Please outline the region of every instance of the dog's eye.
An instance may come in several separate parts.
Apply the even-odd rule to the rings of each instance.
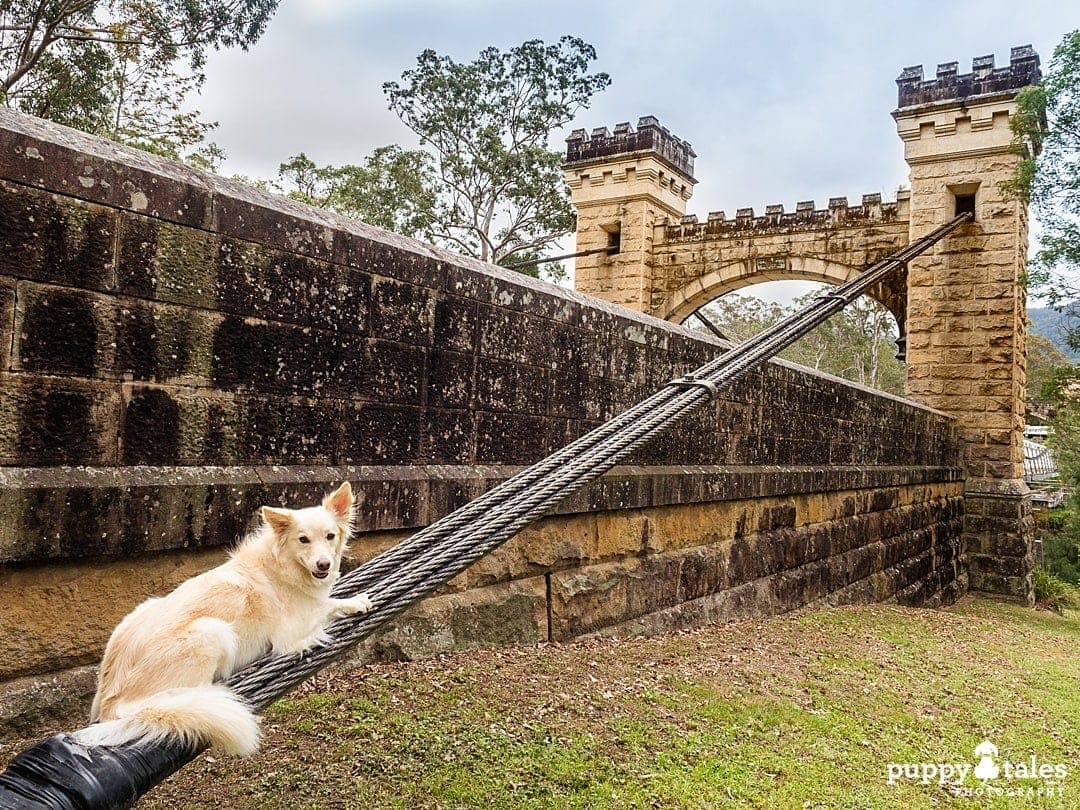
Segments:
[[[329,540],[333,540],[335,537],[335,533],[331,532],[326,535],[326,539]]]
[[[306,536],[302,535],[298,538],[300,543],[305,544],[306,544],[310,543],[310,539]]]

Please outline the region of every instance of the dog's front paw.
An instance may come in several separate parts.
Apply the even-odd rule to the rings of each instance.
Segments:
[[[337,599],[331,600],[329,615],[331,618],[349,616],[359,613],[367,613],[374,607],[371,599],[367,593],[363,593],[347,599]]]
[[[370,597],[367,593],[362,593],[347,600],[349,607],[351,613],[368,613],[373,607],[373,603]]]
[[[302,657],[311,651],[313,648],[327,646],[334,641],[325,630],[320,629],[306,637],[288,644],[281,649],[276,651],[286,654],[294,654]]]

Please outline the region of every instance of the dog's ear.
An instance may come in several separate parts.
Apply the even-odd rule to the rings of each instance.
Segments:
[[[287,510],[264,506],[261,511],[264,519],[269,526],[279,535],[284,533],[291,527],[293,520],[291,512]]]
[[[325,497],[322,502],[324,507],[337,517],[339,521],[346,522],[351,521],[354,498],[350,483],[346,480],[336,490]]]

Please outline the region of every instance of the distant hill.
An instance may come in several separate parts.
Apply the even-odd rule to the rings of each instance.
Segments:
[[[1028,308],[1027,312],[1031,323],[1032,332],[1044,336],[1057,346],[1067,356],[1074,360],[1080,360],[1080,352],[1076,352],[1067,346],[1065,338],[1066,330],[1064,324],[1067,316],[1053,309],[1045,308]],[[1080,302],[1074,302],[1070,306],[1080,309]],[[1072,323],[1077,325],[1078,321],[1074,316]]]

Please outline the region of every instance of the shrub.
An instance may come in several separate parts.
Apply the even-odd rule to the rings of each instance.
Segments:
[[[1035,569],[1034,576],[1034,583],[1036,602],[1059,613],[1063,613],[1067,610],[1075,610],[1080,609],[1080,589],[1060,578],[1050,573],[1045,569],[1040,567]]]

